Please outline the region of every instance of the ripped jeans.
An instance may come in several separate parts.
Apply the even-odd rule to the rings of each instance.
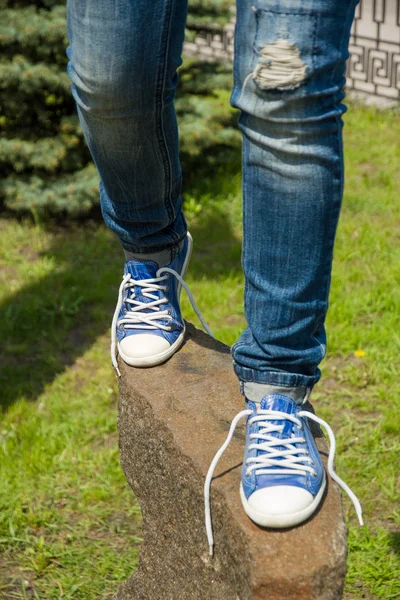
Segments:
[[[326,352],[325,318],[327,310],[334,242],[343,192],[342,115],[345,110],[343,88],[350,30],[358,0],[237,0],[237,21],[235,33],[234,82],[229,103],[240,110],[238,125],[243,135],[242,160],[243,194],[243,269],[245,277],[245,314],[248,326],[232,348],[233,364],[245,394],[255,400],[272,389],[290,389],[297,402],[320,378],[319,364]],[[101,208],[106,225],[116,233],[124,249],[137,253],[148,253],[176,247],[185,235],[187,227],[182,208],[178,129],[174,105],[187,13],[187,0],[68,0],[68,71],[82,129],[100,177]]]

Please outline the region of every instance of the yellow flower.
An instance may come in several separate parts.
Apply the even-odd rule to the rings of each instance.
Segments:
[[[354,351],[354,355],[357,357],[364,357],[365,355],[365,351],[361,349],[357,349],[359,350]]]

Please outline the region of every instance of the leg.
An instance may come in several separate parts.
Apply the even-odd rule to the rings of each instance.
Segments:
[[[185,329],[179,306],[180,285],[174,274],[184,276],[190,256],[191,244],[182,210],[181,187],[182,182],[177,123],[173,100],[178,79],[177,69],[182,63],[181,55],[187,11],[187,0],[114,0],[68,0],[68,71],[81,125],[94,161],[99,171],[101,208],[106,225],[117,234],[127,258],[112,326],[111,354],[114,367],[119,372],[116,358],[117,348],[124,361],[133,366],[152,366],[170,357],[182,343]],[[161,274],[158,269],[167,265],[171,272]]]
[[[257,383],[262,395],[263,385],[303,389],[291,391],[300,402],[307,387],[312,387],[320,377],[318,366],[325,354],[326,346],[324,323],[327,310],[333,248],[343,189],[342,126],[344,75],[350,29],[357,0],[342,2],[338,0],[254,0],[253,4],[238,0],[235,46],[234,86],[231,97],[232,105],[241,109],[239,125],[243,133],[243,179],[244,225],[243,266],[245,276],[245,311],[248,327],[233,348],[234,368],[246,391],[256,396]]]
[[[256,0],[252,3],[238,0],[237,27],[235,41],[234,85],[230,103],[241,110],[239,124],[243,134],[243,161],[245,312],[248,326],[232,350],[235,370],[247,400],[247,439],[242,474],[241,499],[247,514],[258,524],[271,527],[289,527],[302,522],[313,514],[321,501],[326,483],[325,471],[308,424],[313,417],[300,406],[309,390],[320,378],[319,364],[325,354],[326,344],[324,323],[327,310],[333,248],[343,191],[342,126],[344,76],[350,30],[357,0]],[[362,524],[361,507],[353,494],[353,500]]]
[[[186,235],[186,225],[182,210],[178,131],[173,101],[178,80],[177,69],[182,62],[181,55],[187,11],[187,0],[159,0],[155,3],[144,0],[95,0],[67,0],[67,19],[70,44],[67,50],[69,75],[81,125],[89,148],[100,175],[100,196],[102,212],[107,226],[116,233],[124,249],[136,253],[156,252],[178,244]]]

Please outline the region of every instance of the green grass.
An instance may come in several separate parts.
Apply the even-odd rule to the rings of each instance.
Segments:
[[[6,410],[0,429],[0,466],[2,486],[0,500],[0,599],[21,598],[110,598],[117,586],[137,564],[137,547],[140,536],[140,513],[119,466],[116,427],[116,385],[109,366],[107,330],[115,294],[116,274],[120,265],[120,252],[102,227],[92,226],[48,233],[43,227],[3,220],[1,224],[1,292],[0,301],[2,350],[0,383],[2,402]]]
[[[4,410],[0,427],[0,599],[107,599],[136,567],[140,537],[140,512],[119,466],[116,425],[116,383],[109,359],[109,328],[123,261],[118,244],[103,226],[93,222],[62,228],[4,218],[0,222],[0,395]],[[400,112],[353,107],[346,116],[347,184],[336,249],[328,327],[328,357],[323,364],[323,377],[312,395],[317,412],[333,425],[338,440],[337,471],[357,493],[363,504],[366,526],[359,529],[350,501],[343,499],[349,531],[348,573],[345,596],[347,600],[400,598],[400,521],[399,500],[400,428],[399,337],[400,293],[400,208],[397,191],[400,186],[398,131]],[[186,212],[196,244],[188,282],[203,313],[217,337],[231,345],[244,326],[242,299],[243,281],[240,264],[240,155],[212,174],[198,173],[186,186]],[[183,300],[185,316],[196,321],[187,300]]]

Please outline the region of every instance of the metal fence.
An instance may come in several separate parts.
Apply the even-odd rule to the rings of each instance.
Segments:
[[[393,100],[400,100],[400,0],[362,0],[358,6],[351,33],[350,44],[350,56],[347,67],[347,87],[376,98],[382,97]],[[185,43],[185,55],[195,54],[208,61],[223,60],[232,60],[233,52],[234,18],[223,28],[216,26],[191,27],[193,35],[191,40]]]

